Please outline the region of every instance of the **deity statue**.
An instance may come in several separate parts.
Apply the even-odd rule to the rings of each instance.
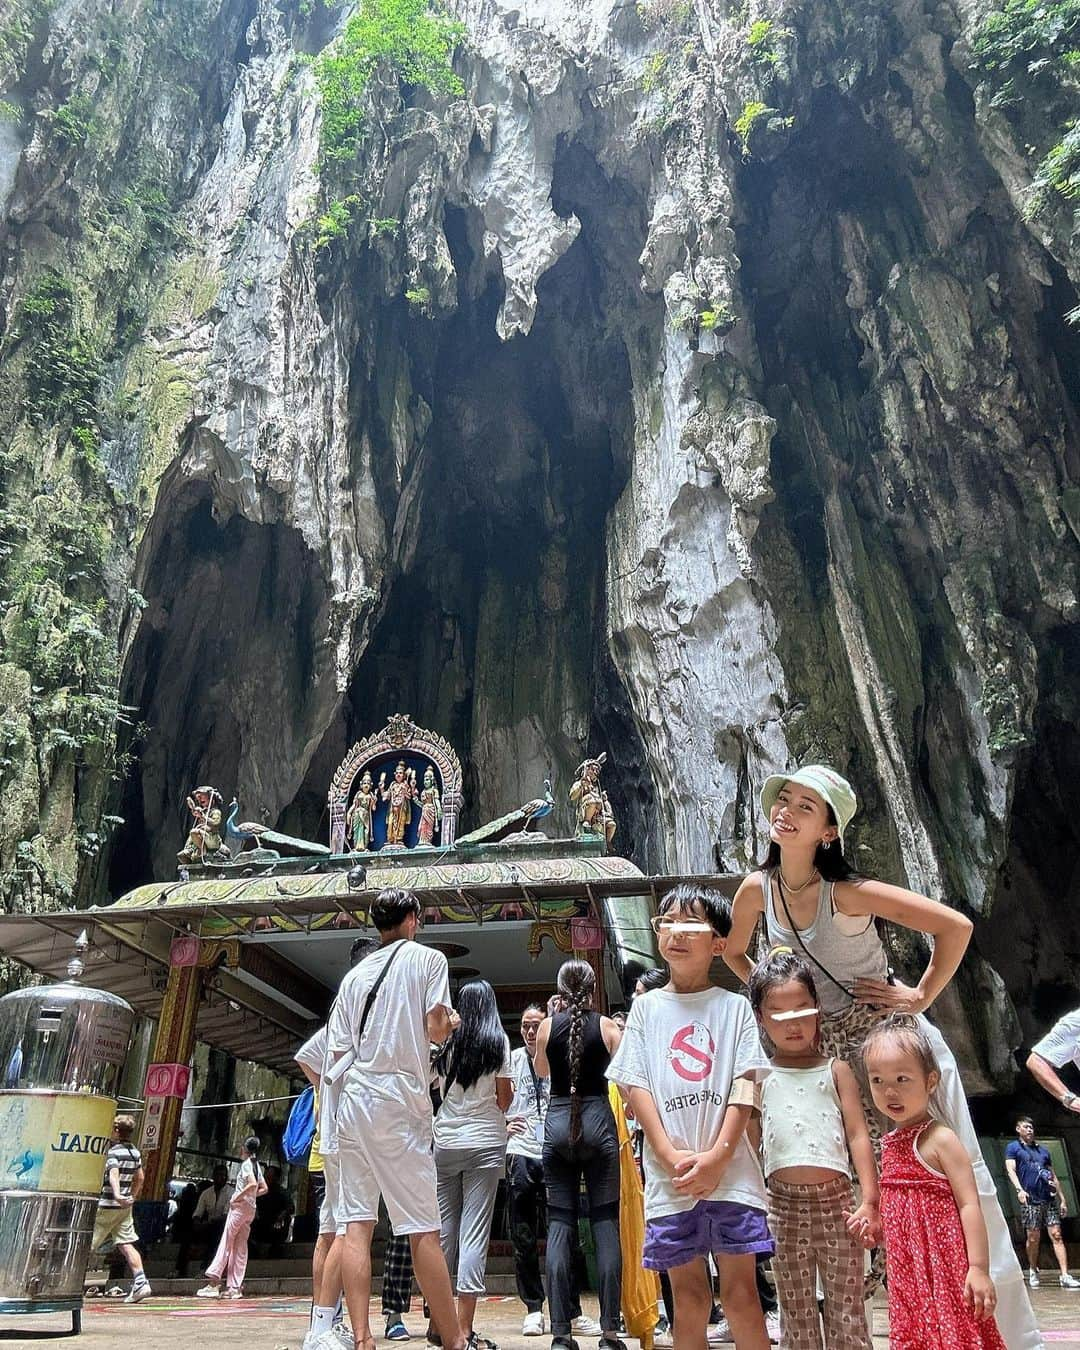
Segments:
[[[372,841],[372,827],[373,815],[378,803],[370,771],[365,770],[363,774],[357,791],[346,815],[346,825],[353,852],[363,852],[370,849]]]
[[[412,816],[412,802],[416,797],[415,770],[408,770],[404,762],[400,761],[394,770],[394,778],[387,787],[385,772],[380,775],[378,794],[383,803],[389,803],[386,828],[386,846],[392,848],[405,848],[404,837]]]
[[[195,789],[185,801],[193,819],[184,848],[176,855],[181,864],[227,862],[231,855],[222,838],[222,827],[223,819],[221,794],[213,787],[203,786]]]
[[[442,819],[442,803],[433,766],[429,765],[424,773],[423,788],[419,795],[421,806],[421,813],[418,831],[418,844],[432,846],[435,831],[441,827]]]
[[[617,828],[607,793],[599,786],[600,771],[606,761],[606,753],[601,753],[600,757],[587,759],[578,767],[576,778],[569,791],[570,800],[578,807],[578,834],[584,836],[601,835],[609,848]]]

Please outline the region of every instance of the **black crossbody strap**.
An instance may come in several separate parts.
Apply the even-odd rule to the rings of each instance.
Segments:
[[[795,924],[791,915],[784,895],[782,881],[777,879],[777,888],[783,908],[788,927],[804,953],[817,968],[839,989],[850,999],[854,1000],[854,993],[837,979],[816,957],[808,948]],[[767,874],[769,888],[771,889],[771,874]]]
[[[357,1050],[360,1048],[370,1013],[376,997],[383,982],[387,975],[394,960],[405,945],[405,940],[400,940],[391,952],[371,989],[368,994],[363,1008],[355,1043]]]

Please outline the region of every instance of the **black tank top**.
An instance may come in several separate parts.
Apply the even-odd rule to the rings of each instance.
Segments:
[[[593,1010],[585,1015],[583,1026],[583,1040],[577,1082],[577,1095],[584,1097],[608,1097],[608,1084],[604,1074],[612,1057],[603,1041],[600,1015]],[[558,1013],[553,1019],[547,1045],[547,1051],[552,1097],[570,1097],[569,1051],[570,1013]]]

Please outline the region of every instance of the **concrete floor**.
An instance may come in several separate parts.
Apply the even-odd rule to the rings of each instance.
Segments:
[[[86,1302],[80,1350],[188,1350],[298,1350],[307,1326],[308,1302],[293,1298],[251,1298],[232,1303],[205,1302],[191,1298],[154,1298],[128,1309],[119,1301],[97,1299]],[[1071,1292],[1049,1287],[1032,1292],[1033,1304],[1048,1347],[1080,1350],[1080,1291]],[[499,1343],[501,1350],[547,1350],[548,1339],[524,1339],[520,1334],[522,1308],[515,1298],[492,1298],[481,1303],[476,1328]],[[39,1347],[70,1327],[69,1317],[44,1315],[31,1318],[0,1317],[0,1341],[11,1347]],[[884,1350],[888,1343],[884,1303],[874,1302],[874,1345]],[[406,1321],[414,1334],[412,1346],[424,1350],[424,1325],[418,1302]],[[596,1314],[595,1301],[586,1300],[586,1310]],[[595,1350],[591,1342],[585,1342],[581,1350]],[[381,1332],[380,1318],[372,1325]]]

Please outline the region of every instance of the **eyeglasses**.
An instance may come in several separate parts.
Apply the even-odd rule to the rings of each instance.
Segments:
[[[657,935],[666,934],[681,933],[690,935],[708,933],[712,934],[714,930],[709,922],[681,919],[669,914],[662,914],[651,918],[650,923],[653,930]]]

